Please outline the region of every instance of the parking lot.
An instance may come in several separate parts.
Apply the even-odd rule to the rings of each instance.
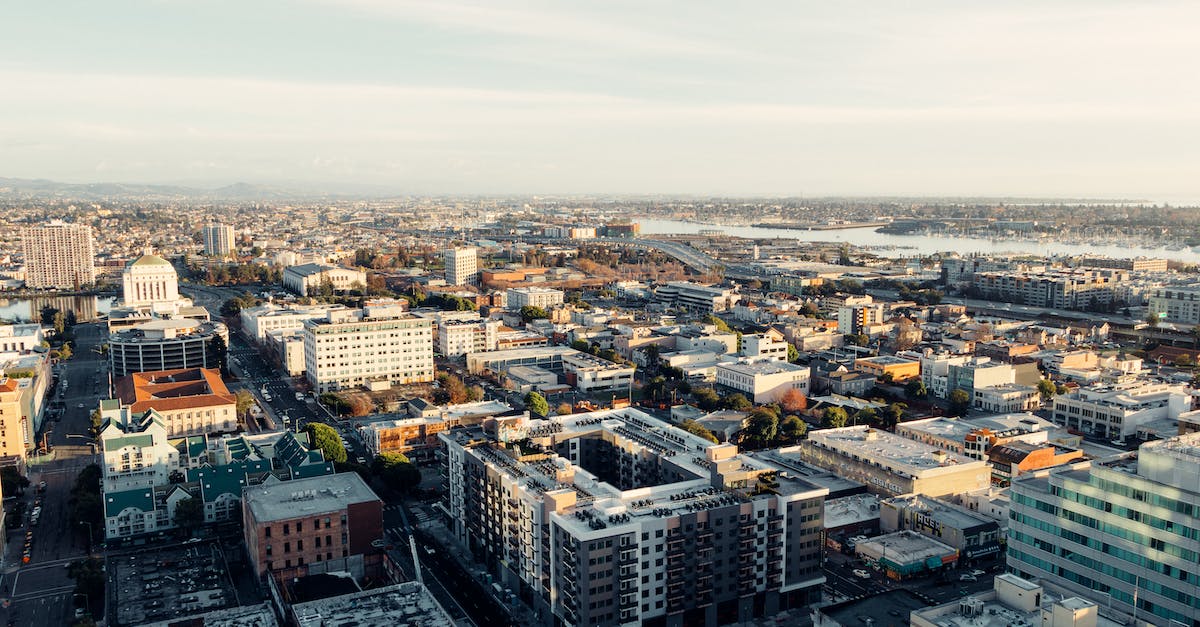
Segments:
[[[229,573],[218,543],[213,541],[191,541],[183,544],[162,549],[110,557],[107,564],[109,594],[116,611],[116,623],[120,625],[133,625],[176,618],[217,609],[239,605],[238,593]]]

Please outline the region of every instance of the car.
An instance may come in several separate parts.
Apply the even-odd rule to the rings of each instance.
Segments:
[[[296,392],[295,395],[295,399],[298,401],[304,401],[305,397],[303,393],[301,392]]]
[[[984,570],[974,569],[975,570],[971,570],[969,574],[970,574],[977,577],[983,576],[986,574]]]
[[[959,576],[959,581],[965,581],[974,582],[978,580],[977,576],[972,574],[963,574]]]
[[[263,392],[262,396],[263,400],[268,401],[266,402],[271,402],[273,399],[271,395]]]
[[[77,403],[77,408],[81,409],[85,408],[85,404],[83,403],[79,403],[78,405]]]
[[[859,569],[854,569],[852,572],[855,576],[864,579],[871,579],[871,574],[865,570]]]

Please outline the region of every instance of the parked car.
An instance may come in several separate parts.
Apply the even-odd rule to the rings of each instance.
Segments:
[[[959,581],[967,581],[974,582],[978,580],[977,576],[972,574],[963,574],[959,577]]]
[[[864,579],[870,579],[871,577],[870,573],[864,570],[860,569],[854,569],[852,572],[855,576]]]

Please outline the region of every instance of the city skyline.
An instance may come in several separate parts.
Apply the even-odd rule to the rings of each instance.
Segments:
[[[33,5],[9,10],[22,26],[1,44],[0,78],[13,88],[0,110],[0,176],[75,182],[125,182],[214,186],[240,182],[334,187],[378,186],[394,193],[559,193],[773,195],[1051,196],[1141,198],[1173,202],[1200,197],[1189,174],[1200,165],[1184,139],[1200,131],[1195,84],[1185,79],[1195,46],[1187,30],[1198,10],[1187,3],[1129,5],[1078,3],[985,7],[926,2],[914,8],[766,4],[749,9],[687,4],[459,4],[357,1],[188,4],[149,2],[78,6],[61,15]]]

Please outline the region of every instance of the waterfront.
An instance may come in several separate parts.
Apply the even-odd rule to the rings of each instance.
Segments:
[[[0,320],[11,322],[25,322],[32,321],[37,317],[36,313],[48,306],[63,311],[74,311],[79,322],[93,321],[99,315],[108,313],[119,299],[115,296],[34,296],[36,297],[0,298]]]
[[[908,257],[953,251],[962,254],[1027,254],[1045,256],[1091,255],[1126,258],[1133,257],[1154,257],[1190,263],[1200,263],[1200,253],[1189,249],[1175,250],[1114,244],[1066,243],[1050,239],[1040,240],[1023,240],[1017,239],[999,240],[954,236],[902,235],[878,233],[875,227],[855,228],[839,230],[805,230],[707,224],[686,221],[638,218],[642,236],[696,234],[702,231],[718,230],[729,236],[760,239],[771,238],[795,239],[806,242],[844,242],[853,246],[884,251],[889,256]]]

